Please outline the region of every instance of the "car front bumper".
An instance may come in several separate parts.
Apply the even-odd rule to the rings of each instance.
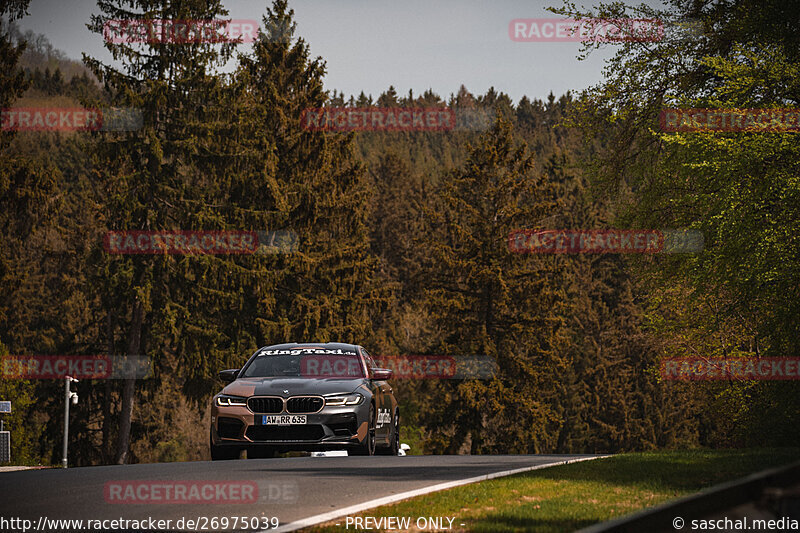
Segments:
[[[355,448],[366,439],[368,427],[369,403],[365,400],[361,404],[353,406],[324,406],[320,412],[306,415],[306,425],[262,425],[262,414],[254,414],[247,406],[219,406],[215,403],[212,407],[211,418],[211,441],[216,446],[248,447],[261,446],[269,446],[284,450],[322,451],[336,449]]]

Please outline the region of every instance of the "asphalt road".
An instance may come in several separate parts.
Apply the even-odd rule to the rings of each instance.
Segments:
[[[265,530],[279,522],[283,527],[303,519],[382,498],[439,484],[507,471],[593,457],[585,455],[461,456],[357,457],[313,457],[239,460],[235,461],[149,464],[21,471],[0,473],[0,527],[4,531],[21,531],[1,519],[18,518],[30,520],[35,528],[43,518],[39,531],[56,531],[43,519],[126,520],[173,520],[166,530],[243,530],[241,520],[246,516],[249,522],[245,529],[252,531],[253,517],[261,521],[257,530]],[[212,517],[228,517],[227,527],[221,520],[215,528],[208,520]],[[239,517],[238,527],[234,528],[234,517]],[[188,520],[196,520],[196,525],[189,527]],[[106,528],[115,525],[107,521]]]

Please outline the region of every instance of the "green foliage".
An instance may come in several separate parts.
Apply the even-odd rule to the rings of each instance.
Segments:
[[[658,43],[628,43],[609,64],[607,80],[587,93],[574,119],[590,134],[604,128],[612,133],[608,147],[591,164],[597,190],[619,202],[618,221],[642,227],[680,227],[701,229],[705,238],[704,253],[658,261],[642,269],[650,297],[649,326],[661,339],[663,355],[754,356],[797,356],[800,328],[797,292],[800,264],[797,229],[800,225],[800,186],[797,163],[798,138],[796,133],[662,133],[656,130],[661,107],[708,108],[797,107],[798,38],[792,27],[797,25],[799,15],[785,3],[742,0],[709,6],[676,0],[671,11],[654,11],[644,6],[626,14],[645,15],[666,21],[667,37]],[[798,389],[793,385],[769,383],[695,385],[691,393],[699,403],[709,403],[716,408],[703,416],[702,441],[729,445],[785,443],[796,441]],[[703,32],[690,38],[674,30],[676,22],[693,19]],[[623,15],[621,4],[600,6],[598,15]],[[588,15],[568,6],[558,12],[575,16]]]
[[[21,464],[28,465],[35,464],[39,461],[38,450],[36,444],[42,429],[40,426],[36,427],[31,423],[34,413],[34,409],[36,401],[34,393],[34,384],[27,380],[1,379],[0,384],[0,400],[12,402],[12,413],[0,415],[4,423],[4,431],[10,431],[12,460],[13,464]],[[0,342],[0,358],[9,355],[6,347]]]
[[[159,442],[156,446],[156,462],[181,462],[187,460],[187,454],[181,441],[178,437],[165,442]]]
[[[550,416],[549,407],[539,399],[538,391],[546,381],[545,375],[556,370],[560,345],[564,343],[558,321],[552,314],[560,299],[557,286],[549,283],[555,273],[545,258],[516,256],[508,252],[507,241],[510,231],[543,217],[551,207],[547,186],[542,177],[532,173],[533,161],[524,146],[515,146],[510,123],[499,118],[493,128],[471,152],[464,167],[447,174],[427,214],[426,238],[417,242],[426,248],[428,280],[425,298],[436,324],[447,332],[430,348],[447,355],[487,355],[497,361],[502,373],[491,381],[471,380],[455,384],[443,384],[444,398],[429,411],[428,427],[453,427],[453,435],[439,434],[431,439],[434,451],[457,452],[464,442],[470,442],[471,454],[511,448],[516,452],[539,451],[544,433],[543,428]]]
[[[283,0],[268,7],[257,42],[235,59],[232,45],[194,43],[181,45],[106,43],[115,65],[84,57],[90,77],[39,36],[4,26],[0,33],[0,108],[22,97],[138,108],[145,118],[140,131],[91,133],[0,133],[0,340],[11,354],[126,353],[152,357],[154,380],[80,382],[81,403],[73,409],[71,464],[206,459],[208,397],[218,390],[217,370],[239,366],[259,345],[302,340],[360,342],[377,355],[487,355],[499,365],[494,380],[408,380],[394,383],[411,452],[489,453],[604,452],[703,445],[724,446],[784,444],[796,441],[798,390],[794,383],[661,383],[656,372],[661,356],[797,355],[798,348],[798,147],[796,134],[665,134],[655,129],[661,107],[776,107],[797,104],[797,34],[774,22],[795,20],[776,2],[741,1],[699,6],[680,0],[667,13],[643,6],[627,12],[622,4],[602,6],[596,15],[660,18],[668,22],[666,37],[658,43],[624,43],[610,64],[606,81],[587,93],[513,102],[494,88],[475,96],[463,86],[445,99],[432,92],[349,96],[324,91],[325,64],[295,32],[294,14]],[[513,229],[691,226],[704,232],[706,249],[703,254],[636,258],[608,255],[520,255],[509,252],[506,239]],[[297,253],[247,256],[114,256],[102,251],[103,232],[115,230],[292,230],[300,239]],[[303,109],[329,106],[444,107],[496,116],[488,131],[331,133],[307,131],[299,123]],[[0,394],[14,400],[15,461],[56,461],[61,432],[59,383],[0,381]],[[107,18],[224,18],[222,2],[104,1],[88,28],[100,33]],[[698,21],[705,33],[693,35],[673,24]],[[1,12],[18,17],[26,3],[6,2]],[[218,68],[233,58],[237,65],[228,75]]]

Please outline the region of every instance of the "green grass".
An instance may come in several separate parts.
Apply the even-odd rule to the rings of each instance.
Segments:
[[[453,531],[476,531],[495,532],[510,531],[569,532],[598,522],[616,518],[730,480],[765,469],[800,460],[800,448],[773,449],[668,451],[626,454],[613,457],[554,467],[458,487],[369,510],[354,516],[410,516],[412,525],[419,516],[455,517]],[[343,518],[334,522],[303,530],[316,533],[345,531]],[[362,531],[351,526],[346,531]]]

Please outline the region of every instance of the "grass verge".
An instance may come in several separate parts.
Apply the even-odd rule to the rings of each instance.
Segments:
[[[415,527],[418,517],[454,517],[451,531],[502,532],[510,531],[553,532],[570,532],[595,523],[611,519],[765,469],[783,465],[800,459],[800,448],[771,449],[667,451],[625,454],[607,458],[554,467],[458,487],[375,508],[352,516],[369,517],[411,517],[409,531],[432,531]],[[332,522],[302,530],[315,533],[389,530],[345,528],[345,517]]]

